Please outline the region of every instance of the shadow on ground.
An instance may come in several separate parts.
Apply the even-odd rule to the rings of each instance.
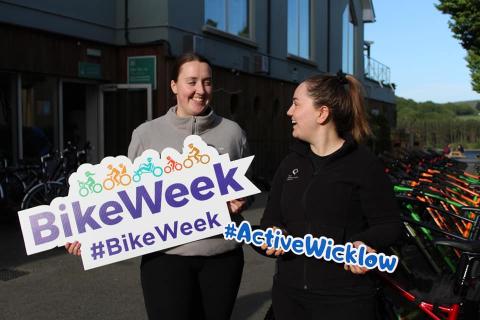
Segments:
[[[259,309],[263,309],[267,310],[271,300],[271,291],[264,291],[250,294],[237,298],[236,303],[236,307],[239,311],[231,318],[234,320],[246,319],[256,315],[255,319],[263,319],[264,314],[257,314]]]

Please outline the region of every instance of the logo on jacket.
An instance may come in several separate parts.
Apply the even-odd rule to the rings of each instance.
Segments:
[[[293,169],[291,173],[288,175],[287,180],[287,181],[291,181],[295,179],[297,179],[300,177],[296,174],[298,174],[299,170],[300,169],[297,168]]]

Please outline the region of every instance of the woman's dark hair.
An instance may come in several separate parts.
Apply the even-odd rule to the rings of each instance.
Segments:
[[[197,62],[207,63],[209,66],[211,70],[212,68],[211,64],[208,59],[196,53],[191,52],[187,52],[178,57],[175,61],[172,71],[172,80],[177,81],[178,81],[178,78],[180,71],[181,66],[186,63],[193,61],[199,61]]]
[[[305,80],[309,96],[313,99],[315,107],[327,106],[331,111],[331,118],[335,124],[337,132],[341,136],[349,132],[358,143],[371,134],[371,130],[367,120],[362,84],[354,77],[340,72],[336,75],[315,75]]]

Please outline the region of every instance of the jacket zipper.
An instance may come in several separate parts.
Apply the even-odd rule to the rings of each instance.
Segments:
[[[196,117],[193,117],[192,130],[192,134],[196,134]]]
[[[313,162],[309,159],[312,166],[313,172],[311,178],[311,179],[307,185],[304,192],[302,196],[301,202],[305,211],[306,216],[307,220],[307,230],[306,234],[310,234],[311,232],[311,223],[309,218],[311,218],[307,216],[308,213],[306,203],[306,194],[309,189],[313,183],[315,177],[319,175],[319,171],[317,171]],[[304,290],[308,290],[307,277],[307,258],[308,257],[304,256],[304,266],[303,275],[304,287],[303,285]]]
[[[312,162],[313,172],[311,179],[307,185],[304,192],[302,196],[302,204],[303,208],[305,211],[307,222],[307,227],[306,234],[310,234],[311,232],[311,226],[310,217],[307,216],[308,213],[306,203],[306,194],[309,189],[313,183],[314,179],[317,174],[316,172],[315,174],[315,167]],[[304,287],[303,285],[304,290],[308,290],[307,277],[307,257],[304,257],[304,268],[303,273]]]

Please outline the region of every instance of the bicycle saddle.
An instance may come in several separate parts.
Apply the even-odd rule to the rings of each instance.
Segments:
[[[437,278],[432,282],[430,287],[416,288],[410,291],[416,296],[416,302],[425,301],[435,304],[447,304],[460,303],[462,298],[453,292],[454,278],[452,275],[444,275]],[[414,279],[418,282],[422,277]]]
[[[464,252],[472,253],[476,254],[480,254],[480,241],[478,240],[472,240],[466,241],[462,240],[440,239],[436,239],[438,240],[434,240],[434,244],[437,245],[442,245],[447,246],[458,249]]]

